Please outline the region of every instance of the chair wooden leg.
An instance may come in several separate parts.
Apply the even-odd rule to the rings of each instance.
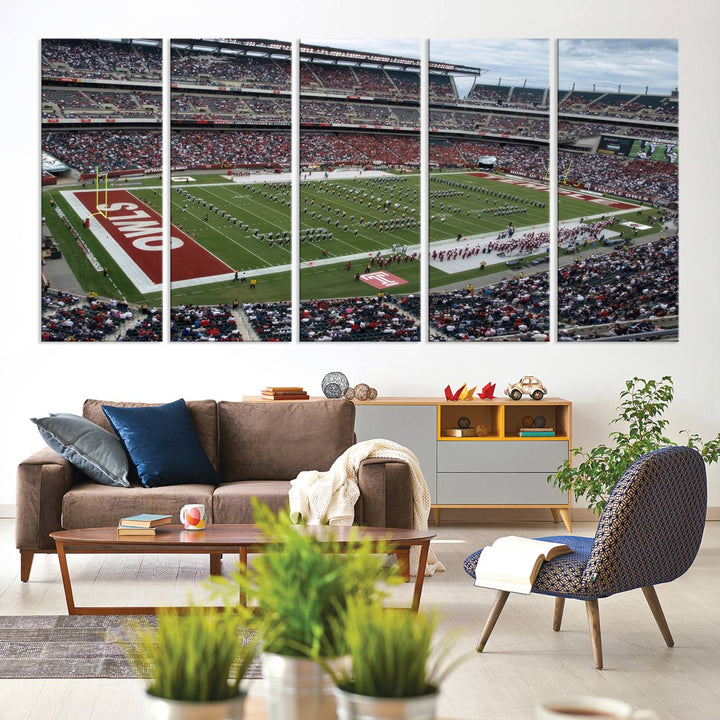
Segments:
[[[599,608],[598,599],[585,601],[589,628],[594,656],[595,668],[602,669],[603,665],[602,650],[602,645],[600,627]]]
[[[21,582],[27,582],[29,579],[31,569],[35,553],[30,550],[20,550],[21,568],[21,577],[20,575]]]
[[[553,620],[553,630],[557,632],[560,631],[561,627],[562,620],[565,601],[565,598],[561,597],[556,597],[555,602]]]
[[[674,647],[674,641],[671,634],[658,598],[654,586],[645,586],[642,590],[667,646]]]
[[[505,591],[498,591],[493,607],[484,627],[480,638],[476,647],[476,652],[482,652],[502,610],[509,596],[509,592]]]

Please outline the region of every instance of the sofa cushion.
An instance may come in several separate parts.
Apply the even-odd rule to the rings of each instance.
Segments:
[[[89,478],[101,484],[125,487],[129,486],[128,478],[129,462],[123,446],[117,437],[85,418],[73,414],[59,413],[43,418],[31,418],[47,445],[82,471]]]
[[[123,443],[138,472],[138,476],[144,486],[154,487],[192,483],[219,484],[220,480],[201,446],[184,400],[180,399],[174,402],[159,406],[127,408],[103,406],[104,411]]]
[[[174,523],[179,523],[179,513],[183,505],[193,503],[203,503],[206,507],[207,522],[212,522],[212,497],[214,486],[197,484],[187,485],[178,485],[148,489],[135,483],[120,492],[115,488],[84,482],[74,485],[64,496],[62,502],[62,525],[64,529],[116,526],[121,518],[141,513],[172,514]]]
[[[327,471],[335,460],[354,443],[355,406],[349,400],[323,400],[259,402],[218,402],[220,450],[220,474],[224,482],[244,480],[292,480],[303,470]]]
[[[199,440],[204,451],[213,466],[217,470],[218,464],[217,404],[215,400],[206,400],[194,401],[186,401],[186,405],[189,412]],[[115,407],[131,408],[140,407],[157,407],[158,404],[131,402],[105,401],[93,399],[87,399],[83,406],[83,416],[108,431],[117,434],[102,409],[103,405]]]
[[[254,522],[253,511],[251,501],[252,497],[267,505],[275,512],[288,507],[288,494],[291,486],[289,481],[265,480],[255,480],[242,482],[224,483],[217,487],[213,495],[213,517],[215,523],[246,524]]]

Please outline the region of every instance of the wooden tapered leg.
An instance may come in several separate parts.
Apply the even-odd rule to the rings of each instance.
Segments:
[[[433,507],[433,511],[435,526],[439,526],[440,522],[441,512],[441,508],[437,507]]]
[[[484,627],[480,638],[476,647],[476,652],[482,652],[502,610],[509,596],[509,592],[505,591],[498,591],[493,607]]]
[[[553,522],[556,524],[560,523],[561,520],[560,515],[557,508],[550,508],[551,514],[552,514]]]
[[[667,646],[674,647],[674,641],[671,634],[658,598],[654,586],[645,586],[642,590]]]
[[[602,650],[602,645],[600,627],[599,610],[598,599],[585,601],[594,659],[596,669],[602,669],[603,665]]]
[[[562,620],[565,601],[565,598],[560,597],[556,597],[555,602],[553,620],[553,631],[560,631],[561,627]]]
[[[570,517],[569,509],[561,508],[558,511],[563,522],[568,532],[572,533],[573,531],[571,522]]]
[[[21,564],[21,582],[27,582],[29,579],[31,569],[34,557],[34,552],[30,550],[20,550]]]

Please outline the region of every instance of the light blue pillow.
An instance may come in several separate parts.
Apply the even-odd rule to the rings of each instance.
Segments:
[[[147,487],[154,487],[194,483],[219,485],[220,480],[201,445],[184,400],[180,400],[162,406],[122,407],[103,405],[102,409],[122,441],[131,460],[135,465],[141,482]]]
[[[89,478],[101,484],[114,486],[129,487],[128,477],[129,463],[127,455],[120,441],[110,433],[89,420],[75,414],[58,413],[42,418],[31,418],[48,446],[65,458],[73,465],[78,468]]]

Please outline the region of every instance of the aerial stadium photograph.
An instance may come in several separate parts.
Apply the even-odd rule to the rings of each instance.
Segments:
[[[424,41],[416,39],[304,39],[299,46],[299,307],[292,305],[291,42],[279,39],[170,39],[170,186],[162,188],[162,42],[155,40],[46,40],[42,41],[43,257],[42,340],[162,340],[162,192],[170,194],[170,338],[174,341],[290,341],[295,313],[301,341],[419,341],[421,336],[421,284],[426,273],[429,341],[546,341],[557,331],[559,340],[675,340],[678,335],[677,258],[678,133],[677,42],[670,40],[559,40],[557,229],[550,226],[550,41],[546,39],[429,40],[428,48],[428,196],[421,190],[421,59]],[[550,327],[550,247],[556,237],[558,329]],[[422,203],[427,202],[428,252],[422,252]]]
[[[42,127],[42,280],[41,341],[160,341],[162,337],[162,105],[162,44],[160,40],[41,40]]]

